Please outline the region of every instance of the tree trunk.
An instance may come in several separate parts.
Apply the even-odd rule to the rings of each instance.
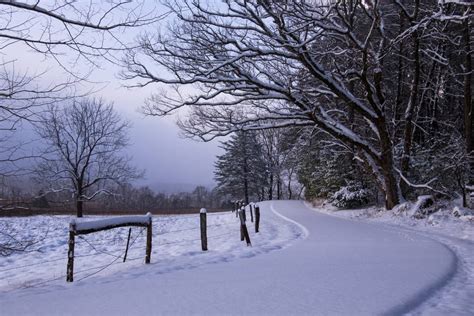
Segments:
[[[397,126],[400,120],[401,112],[401,108],[403,97],[404,92],[403,79],[405,77],[404,58],[405,58],[404,41],[400,41],[398,51],[397,77],[397,90],[395,102],[394,115],[394,120]],[[405,31],[405,14],[401,11],[399,12],[400,22],[400,26],[399,35]],[[396,132],[396,127],[395,130]]]
[[[414,31],[413,35],[414,55],[413,57],[414,61],[414,72],[410,95],[407,108],[405,114],[405,126],[404,135],[403,152],[401,162],[401,171],[404,176],[408,178],[409,167],[413,137],[414,122],[415,112],[418,107],[418,94],[421,68],[419,39],[417,31]],[[406,197],[409,191],[409,186],[404,182],[402,180],[400,184],[402,195]],[[418,1],[416,5],[418,8]]]
[[[245,201],[247,205],[249,202],[249,194],[248,190],[249,192],[248,180],[246,176],[244,179],[244,189]]]
[[[474,149],[473,136],[474,116],[472,112],[474,107],[472,101],[472,60],[470,40],[470,28],[469,21],[467,18],[463,23],[464,25],[463,36],[465,44],[465,72],[466,74],[464,80],[464,126],[466,149],[467,154],[470,155],[468,159],[469,165],[468,183],[470,186],[474,185],[474,155],[473,151]],[[464,193],[463,202],[465,208],[469,205],[465,195],[469,194],[467,189]]]
[[[76,205],[77,217],[83,217],[83,202],[81,198],[82,197],[77,197],[76,200]]]
[[[389,158],[390,157],[384,157],[382,161],[382,172],[384,179],[385,206],[388,211],[400,203],[399,190],[397,179],[396,179],[393,166],[393,157]],[[392,156],[391,154],[388,156]]]
[[[290,173],[289,171],[288,182],[288,199],[291,200],[292,198],[292,190],[291,185],[293,173],[293,169],[291,169]]]
[[[83,184],[83,178],[78,176],[77,176],[75,181],[73,182],[75,187],[77,191],[75,196],[76,208],[77,217],[83,217],[83,196],[85,192],[84,193]]]
[[[250,154],[247,150],[247,146],[246,137],[243,138],[244,143],[242,149],[242,150],[244,157],[244,163],[243,167],[244,177],[244,191],[245,203],[248,204],[249,202],[249,173],[248,158]]]
[[[400,198],[401,196],[399,183],[396,176],[394,162],[392,143],[388,132],[385,120],[380,119],[378,128],[380,137],[381,153],[379,164],[383,178],[383,191],[385,194],[385,206],[388,211],[400,203]]]
[[[277,200],[280,200],[281,198],[281,180],[280,175],[278,175],[277,180]]]
[[[269,189],[269,193],[268,197],[270,201],[271,200],[273,199],[273,183],[274,179],[273,175],[273,171],[272,170],[270,174]]]

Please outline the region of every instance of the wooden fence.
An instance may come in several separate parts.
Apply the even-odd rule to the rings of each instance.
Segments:
[[[145,263],[149,264],[151,260],[152,242],[152,234],[153,226],[152,216],[149,212],[146,216],[124,216],[98,220],[88,221],[83,221],[79,222],[75,220],[71,221],[69,231],[68,254],[66,281],[73,282],[74,278],[75,237],[78,236],[89,234],[121,227],[143,227],[147,232],[146,236],[145,259]],[[242,200],[235,202],[233,211],[239,220],[240,232],[240,240],[246,242],[247,246],[252,246],[247,226],[247,219],[246,212],[250,211],[250,220],[255,223],[255,233],[259,233],[260,217],[260,209],[258,205],[254,203],[250,203],[246,207]],[[207,210],[202,208],[199,213],[199,223],[201,247],[202,251],[208,251],[207,220]],[[125,263],[130,243],[131,228],[129,229],[126,248],[122,258]]]
[[[70,224],[69,232],[68,251],[67,273],[66,280],[68,282],[73,282],[74,276],[74,258],[75,236],[80,235],[84,235],[106,230],[122,227],[127,227],[132,226],[139,227],[143,227],[147,229],[146,246],[145,263],[149,264],[151,260],[152,242],[152,217],[149,212],[146,216],[129,216],[83,222],[76,222],[74,219]],[[128,251],[129,239],[128,237],[126,253]]]

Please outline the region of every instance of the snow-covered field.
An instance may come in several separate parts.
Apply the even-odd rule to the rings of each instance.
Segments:
[[[209,251],[205,253],[201,251],[199,223],[199,215],[155,216],[153,220],[153,246],[151,258],[153,265],[153,275],[173,270],[186,269],[214,262],[227,261],[242,257],[248,257],[284,247],[301,236],[299,230],[282,219],[277,219],[270,222],[263,220],[261,224],[261,232],[256,239],[252,222],[247,223],[253,247],[248,249],[240,239],[240,223],[233,212],[211,213],[207,214],[208,232],[208,245]],[[72,217],[68,216],[35,216],[31,217],[12,217],[0,219],[0,231],[12,234],[19,240],[27,240],[38,241],[26,252],[16,253],[7,257],[0,257],[0,293],[33,287],[42,287],[65,284],[68,242],[68,227]],[[75,283],[100,281],[101,277],[118,275],[122,278],[144,272],[139,268],[144,266],[146,230],[133,226],[126,263],[123,259],[129,228],[123,227],[76,237],[74,272]],[[6,234],[0,234],[0,243],[8,238]],[[90,216],[91,221],[102,217]]]
[[[376,314],[473,315],[472,258],[473,248],[469,226],[449,226],[449,230],[458,227],[465,238],[461,239],[441,234],[428,227],[397,224],[389,215],[369,216],[370,210],[330,212],[350,219],[328,216],[325,209],[313,209],[299,201],[261,202],[262,219],[261,233],[255,234],[252,225],[248,223],[253,247],[247,247],[240,241],[239,222],[232,213],[208,214],[209,252],[200,251],[198,215],[155,217],[152,262],[149,266],[143,263],[145,247],[144,235],[136,234],[140,229],[134,229],[132,240],[136,238],[125,264],[119,257],[125,248],[127,229],[119,229],[98,234],[86,235],[87,240],[79,240],[76,250],[75,282],[67,284],[65,280],[68,217],[43,217],[4,219],[1,225],[23,232],[29,227],[36,227],[36,231],[30,229],[30,234],[47,235],[38,251],[10,256],[0,262],[0,315],[62,315],[67,314],[108,315],[127,314],[220,315],[227,314],[272,315],[371,315]]]

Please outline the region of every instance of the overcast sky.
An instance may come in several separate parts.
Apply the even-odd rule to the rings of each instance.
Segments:
[[[208,143],[200,142],[180,137],[178,128],[175,123],[175,117],[160,118],[156,117],[146,117],[138,111],[156,87],[128,89],[124,87],[125,82],[118,79],[119,67],[104,63],[104,69],[96,69],[88,78],[101,84],[89,84],[83,83],[81,88],[85,89],[101,87],[101,89],[92,96],[102,97],[106,100],[113,102],[117,111],[125,118],[131,121],[132,125],[130,136],[131,144],[128,151],[128,155],[133,156],[133,162],[135,166],[146,171],[144,179],[140,180],[138,184],[147,184],[156,189],[156,184],[170,183],[176,188],[176,184],[185,184],[187,189],[192,185],[214,186],[213,175],[215,157],[220,151],[218,147],[219,141]],[[25,71],[30,74],[40,73],[47,70],[46,74],[41,77],[42,82],[63,80],[63,76],[67,75],[60,68],[55,61],[50,58],[45,58],[20,44],[16,44],[2,50],[4,54],[3,61],[15,59],[15,68],[19,71]],[[83,71],[81,63],[77,63],[72,60],[70,66],[72,72]],[[31,133],[23,130],[24,137],[30,137]]]
[[[203,185],[209,186],[213,185],[213,174],[215,157],[220,152],[217,141],[206,143],[180,137],[180,129],[176,126],[174,117],[146,117],[139,112],[139,108],[143,103],[145,98],[149,96],[150,89],[128,89],[120,86],[120,82],[115,82],[99,93],[104,97],[114,102],[116,108],[121,114],[132,121],[130,155],[133,155],[136,165],[140,168],[146,169],[146,178],[139,183],[152,184],[161,183]]]

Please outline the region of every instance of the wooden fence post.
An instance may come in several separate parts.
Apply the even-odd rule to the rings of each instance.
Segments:
[[[74,259],[75,238],[75,234],[76,226],[75,222],[71,222],[70,224],[69,231],[68,252],[67,273],[67,277],[66,281],[69,282],[73,282]]]
[[[131,235],[131,230],[132,230],[130,226],[127,240],[126,248],[123,260],[123,262],[126,262],[126,260],[128,252],[129,246]]]
[[[147,213],[147,214],[149,217],[149,221],[147,227],[147,231],[146,248],[146,252],[145,263],[148,264],[149,264],[151,259],[152,243],[152,217],[151,213]]]
[[[254,203],[251,203],[249,204],[251,219],[252,224],[254,221],[254,217],[253,213]]]
[[[241,225],[241,241],[245,240],[247,244],[247,246],[251,246],[251,243],[248,231],[246,226],[244,217],[243,215],[245,211],[244,207],[242,207],[239,213]]]
[[[201,244],[203,252],[208,250],[207,241],[207,211],[205,208],[201,208],[200,213],[200,222],[201,240]]]
[[[258,205],[256,205],[255,208],[255,232],[258,233],[259,231],[260,215],[260,209]]]
[[[244,222],[246,222],[246,207],[244,203],[242,203],[242,211],[244,219]]]
[[[238,211],[237,212],[238,216],[239,214],[240,223],[241,221],[240,230],[240,240],[243,241],[244,241],[244,235],[242,223],[243,219],[242,218],[242,207],[240,207]]]

